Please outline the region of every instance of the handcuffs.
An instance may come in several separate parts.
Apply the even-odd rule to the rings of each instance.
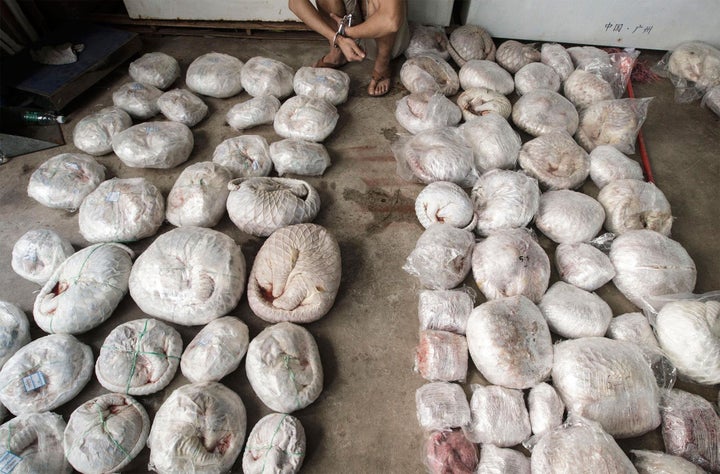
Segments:
[[[346,27],[352,26],[352,21],[353,17],[352,13],[344,15],[340,23],[337,31],[334,36],[333,41],[333,45],[335,48],[339,48],[337,41],[338,36],[345,36],[345,31]]]

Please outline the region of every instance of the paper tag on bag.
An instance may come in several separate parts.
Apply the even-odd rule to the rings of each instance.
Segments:
[[[23,459],[22,457],[18,456],[13,453],[9,451],[5,451],[0,457],[0,474],[10,474],[15,468]]]
[[[47,384],[44,376],[42,372],[38,371],[22,378],[23,386],[26,392],[37,390],[41,388]]]

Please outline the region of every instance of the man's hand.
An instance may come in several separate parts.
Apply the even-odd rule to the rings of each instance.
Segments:
[[[364,51],[353,39],[346,37],[337,35],[336,43],[341,50],[348,61],[362,61],[365,57],[366,53]]]

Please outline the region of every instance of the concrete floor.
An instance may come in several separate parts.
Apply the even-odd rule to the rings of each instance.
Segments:
[[[340,121],[326,143],[334,163],[322,177],[306,179],[319,190],[323,206],[315,222],[329,228],[339,241],[342,253],[343,279],[335,304],[328,316],[307,326],[318,341],[325,373],[325,388],[317,401],[297,414],[309,437],[303,472],[414,473],[423,471],[423,436],[415,416],[415,390],[425,382],[411,370],[418,329],[416,310],[418,283],[400,268],[423,230],[414,215],[414,199],[423,187],[398,178],[390,146],[403,131],[394,119],[395,102],[408,92],[397,82],[386,98],[368,98],[366,90],[371,64],[367,62],[345,67],[352,79],[350,101],[339,107]],[[676,218],[672,233],[694,259],[698,268],[697,293],[720,289],[720,205],[720,119],[697,104],[675,105],[671,83],[663,81],[635,86],[638,97],[654,97],[643,129],[656,180],[670,202]],[[76,151],[71,141],[74,124],[85,115],[112,104],[111,93],[130,79],[124,66],[97,84],[67,109],[71,121],[62,127],[68,145],[16,158],[0,167],[0,299],[16,303],[30,316],[38,287],[11,271],[10,256],[15,241],[28,230],[48,226],[70,240],[77,249],[88,245],[79,233],[76,214],[45,208],[26,195],[29,176],[42,162],[59,153]],[[213,51],[227,53],[244,60],[259,55],[276,58],[295,68],[310,64],[324,52],[325,43],[318,41],[251,40],[205,37],[147,37],[143,37],[144,52],[161,51],[177,57],[184,72],[195,57]],[[108,177],[148,177],[166,195],[186,164],[209,160],[217,143],[238,133],[223,122],[228,108],[249,97],[244,93],[228,100],[206,98],[211,113],[193,129],[196,144],[188,163],[172,170],[144,170],[127,168],[113,154],[98,158],[108,169]],[[91,345],[96,356],[106,335],[118,324],[144,316],[128,295],[107,323],[78,338]],[[241,395],[248,411],[248,432],[259,418],[270,412],[252,392],[242,367],[222,381]],[[243,234],[225,217],[217,227],[241,244],[249,267],[263,240]],[[179,372],[169,387],[153,395],[138,398],[152,415],[171,391],[187,382]],[[616,315],[634,309],[610,283],[597,292],[609,301]],[[67,417],[76,406],[105,391],[94,378],[78,397],[57,411]],[[244,298],[233,313],[249,325],[252,338],[267,325],[252,314]],[[662,442],[657,431],[637,439],[621,441],[625,449],[640,446],[662,449]],[[717,402],[718,388],[681,383],[677,385]],[[128,468],[139,473],[146,469],[149,453],[146,448]],[[273,142],[278,139],[270,125],[251,130]],[[187,345],[199,327],[178,327]],[[152,241],[152,237],[129,245],[139,253]],[[594,197],[598,191],[590,181],[582,189]],[[654,51],[640,57],[655,62],[662,55]],[[480,374],[472,367],[469,382],[481,382]],[[542,246],[552,253],[555,245],[541,237]],[[33,338],[44,335],[31,321]],[[183,77],[174,86],[185,86]],[[241,472],[239,460],[233,472]],[[161,233],[173,227],[166,223]]]

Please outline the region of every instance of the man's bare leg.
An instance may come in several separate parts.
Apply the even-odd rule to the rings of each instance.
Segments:
[[[372,96],[380,96],[386,94],[390,89],[392,74],[392,69],[390,65],[391,56],[396,37],[396,33],[392,33],[375,40],[377,45],[377,56],[374,65],[371,80],[368,89],[368,94]]]
[[[346,13],[346,8],[343,0],[317,0],[318,11],[325,22],[333,29],[337,29],[337,22],[331,18],[330,13],[342,18]],[[328,53],[314,64],[315,67],[338,67],[342,66],[348,62],[341,49],[331,45]]]

